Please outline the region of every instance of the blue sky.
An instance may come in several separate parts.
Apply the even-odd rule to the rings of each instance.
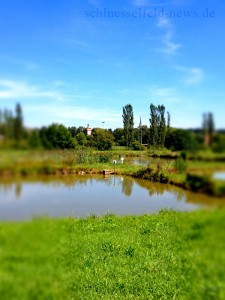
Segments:
[[[213,112],[217,129],[225,126],[225,54],[225,0],[208,1],[180,0],[151,1],[147,0],[126,0],[116,1],[94,0],[75,1],[71,0],[0,0],[0,107],[13,109],[18,101],[22,104],[25,124],[30,127],[38,127],[53,123],[62,123],[67,126],[83,126],[100,127],[111,128],[122,127],[122,107],[129,103],[133,105],[136,127],[141,115],[143,124],[149,125],[150,104],[164,104],[171,115],[171,126],[184,128],[201,126],[203,112]]]

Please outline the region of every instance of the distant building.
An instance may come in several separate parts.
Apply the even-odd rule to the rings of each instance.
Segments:
[[[88,137],[89,136],[92,134],[92,128],[89,127],[89,124],[87,124],[87,128],[86,129]]]

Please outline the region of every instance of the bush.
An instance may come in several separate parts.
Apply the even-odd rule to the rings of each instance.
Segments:
[[[133,150],[140,151],[145,150],[145,146],[144,146],[139,142],[135,140],[135,141],[132,142],[132,146]]]
[[[167,183],[168,183],[168,179],[167,175],[163,172],[154,171],[154,170],[148,167],[137,171],[134,175],[135,177],[149,180],[154,182]]]
[[[225,152],[225,136],[221,134],[217,134],[213,139],[212,148],[213,152],[217,153],[221,153]]]
[[[214,186],[212,181],[209,176],[200,175],[192,174],[187,174],[186,180],[185,182],[185,186],[193,191],[198,192],[198,191],[205,192],[212,194],[214,193]]]
[[[102,154],[98,156],[98,162],[101,163],[107,163],[112,161],[112,154],[110,153],[106,154]]]

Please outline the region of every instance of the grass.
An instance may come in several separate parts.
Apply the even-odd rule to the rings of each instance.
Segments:
[[[99,218],[94,216],[84,219],[36,219],[31,221],[19,223],[0,223],[0,299],[110,299],[225,299],[225,235],[225,209],[213,211],[201,211],[182,213],[163,211],[158,214],[133,217],[118,217],[110,215]]]

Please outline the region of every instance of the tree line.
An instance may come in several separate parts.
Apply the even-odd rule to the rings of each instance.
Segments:
[[[190,130],[175,128],[171,127],[171,119],[170,114],[166,109],[164,105],[154,105],[152,102],[149,107],[150,111],[149,118],[149,126],[140,123],[138,127],[134,128],[134,112],[131,104],[125,105],[122,109],[122,114],[123,128],[109,129],[97,128],[93,128],[91,135],[87,135],[86,127],[81,126],[77,127],[73,126],[68,128],[61,124],[53,124],[39,128],[28,129],[24,126],[23,119],[22,109],[19,103],[17,103],[14,112],[7,109],[0,111],[0,147],[7,147],[41,149],[75,149],[88,147],[95,148],[99,150],[110,150],[114,146],[125,146],[129,149],[142,150],[147,148],[158,149],[165,147],[174,151],[187,150],[193,151],[210,147],[217,152],[221,152],[225,150],[225,134],[222,132],[216,132],[214,126],[214,122],[212,113],[203,114],[203,121],[202,128],[198,130]]]
[[[7,139],[12,139],[16,141],[17,141],[21,140],[24,136],[25,134],[25,130],[23,124],[22,109],[19,103],[17,103],[15,109],[15,110],[14,114],[11,110],[7,109],[3,110],[4,111],[0,110],[0,135],[4,136]]]

